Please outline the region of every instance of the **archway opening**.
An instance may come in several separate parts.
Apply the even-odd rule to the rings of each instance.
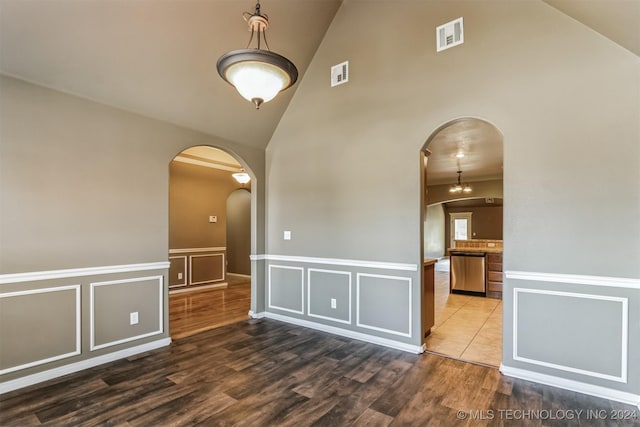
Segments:
[[[449,121],[438,128],[429,136],[421,151],[421,164],[423,181],[421,198],[423,228],[421,248],[426,265],[434,262],[434,268],[424,271],[424,319],[431,319],[423,326],[426,351],[436,353],[463,360],[498,367],[502,358],[502,279],[503,231],[503,136],[501,131],[490,122],[478,118],[466,117]]]
[[[251,181],[238,180],[233,174],[244,173],[252,175],[234,156],[220,149],[207,146],[195,146],[187,149],[178,154],[169,164],[169,326],[171,338],[180,338],[228,324],[247,319],[251,302],[251,267],[250,262],[252,227],[251,212],[252,208]]]

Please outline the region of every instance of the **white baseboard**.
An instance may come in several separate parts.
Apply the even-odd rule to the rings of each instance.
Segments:
[[[39,383],[83,370],[96,366],[162,347],[167,346],[171,343],[171,338],[164,338],[159,340],[99,356],[40,372],[34,374],[0,383],[0,394],[2,394]]]
[[[341,336],[388,347],[416,354],[424,353],[424,346],[419,346],[379,337],[354,331],[339,328],[302,319],[282,315],[270,312],[250,313],[253,318],[268,318],[285,322]]]
[[[251,275],[248,275],[244,274],[227,272],[226,275],[226,276],[230,276],[245,279],[251,279]]]
[[[560,388],[602,398],[640,407],[640,395],[635,394],[604,387],[562,378],[518,368],[510,367],[501,364],[500,371],[504,375],[525,380]]]
[[[199,291],[205,289],[224,288],[228,288],[228,282],[222,282],[214,284],[206,285],[197,285],[186,287],[174,288],[169,290],[169,295],[174,294]]]
[[[250,317],[253,319],[261,319],[265,317],[264,312],[261,312],[257,313],[251,310],[248,313],[249,317]]]

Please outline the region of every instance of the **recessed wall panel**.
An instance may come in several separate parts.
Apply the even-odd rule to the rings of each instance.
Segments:
[[[173,256],[169,257],[169,261],[170,265],[169,270],[169,287],[179,287],[187,285],[187,255],[181,256]]]
[[[90,287],[91,297],[91,351],[157,334],[163,333],[163,308],[162,276],[156,276],[104,282],[91,283]],[[137,313],[138,322],[131,325],[131,313]]]
[[[80,285],[56,288],[36,289],[0,294],[0,373],[2,374],[80,354]]]
[[[224,280],[225,264],[225,260],[223,252],[218,254],[196,255],[190,255],[190,273],[191,277],[190,284],[201,284],[211,282]]]
[[[601,378],[622,382],[626,382],[627,371],[628,323],[628,303],[626,298],[595,295],[514,288],[514,360],[520,361]]]
[[[308,312],[309,316],[344,323],[351,323],[351,273],[342,271],[315,269],[310,268],[308,271]],[[335,303],[335,309],[332,305],[332,299]]]
[[[357,275],[357,326],[407,337],[411,336],[412,305],[411,296],[411,278],[368,274],[361,273]]]
[[[268,284],[269,289],[268,302],[269,308],[277,309],[300,314],[304,314],[303,268],[286,266],[270,265],[269,270]]]

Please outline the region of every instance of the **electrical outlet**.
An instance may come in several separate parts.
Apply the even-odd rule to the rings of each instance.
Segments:
[[[331,307],[332,309],[336,309],[337,307],[337,302],[335,298],[331,298]]]
[[[178,280],[182,280],[183,276],[183,273],[178,273]]]
[[[130,325],[134,325],[139,323],[139,319],[138,312],[131,312],[130,315]]]
[[[211,215],[213,216],[209,216],[209,222],[212,223],[217,223],[217,216]]]

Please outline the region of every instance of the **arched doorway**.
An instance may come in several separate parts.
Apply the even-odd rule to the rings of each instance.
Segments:
[[[249,257],[251,249],[251,181],[238,180],[238,172],[251,176],[241,163],[232,155],[220,149],[207,146],[196,146],[182,151],[169,164],[169,328],[172,339],[179,338],[231,323],[247,319],[251,301],[251,275]],[[243,203],[242,209],[228,209],[228,200],[238,193]],[[228,235],[230,228],[234,232],[230,239]],[[233,257],[230,270],[229,255]]]
[[[503,186],[503,137],[501,131],[490,122],[478,118],[466,117],[449,121],[438,128],[431,134],[422,148],[422,162],[423,192],[421,196],[423,220],[422,250],[424,258],[435,260],[433,308],[434,324],[425,340],[425,347],[427,351],[467,361],[499,367],[502,354],[502,320]]]

